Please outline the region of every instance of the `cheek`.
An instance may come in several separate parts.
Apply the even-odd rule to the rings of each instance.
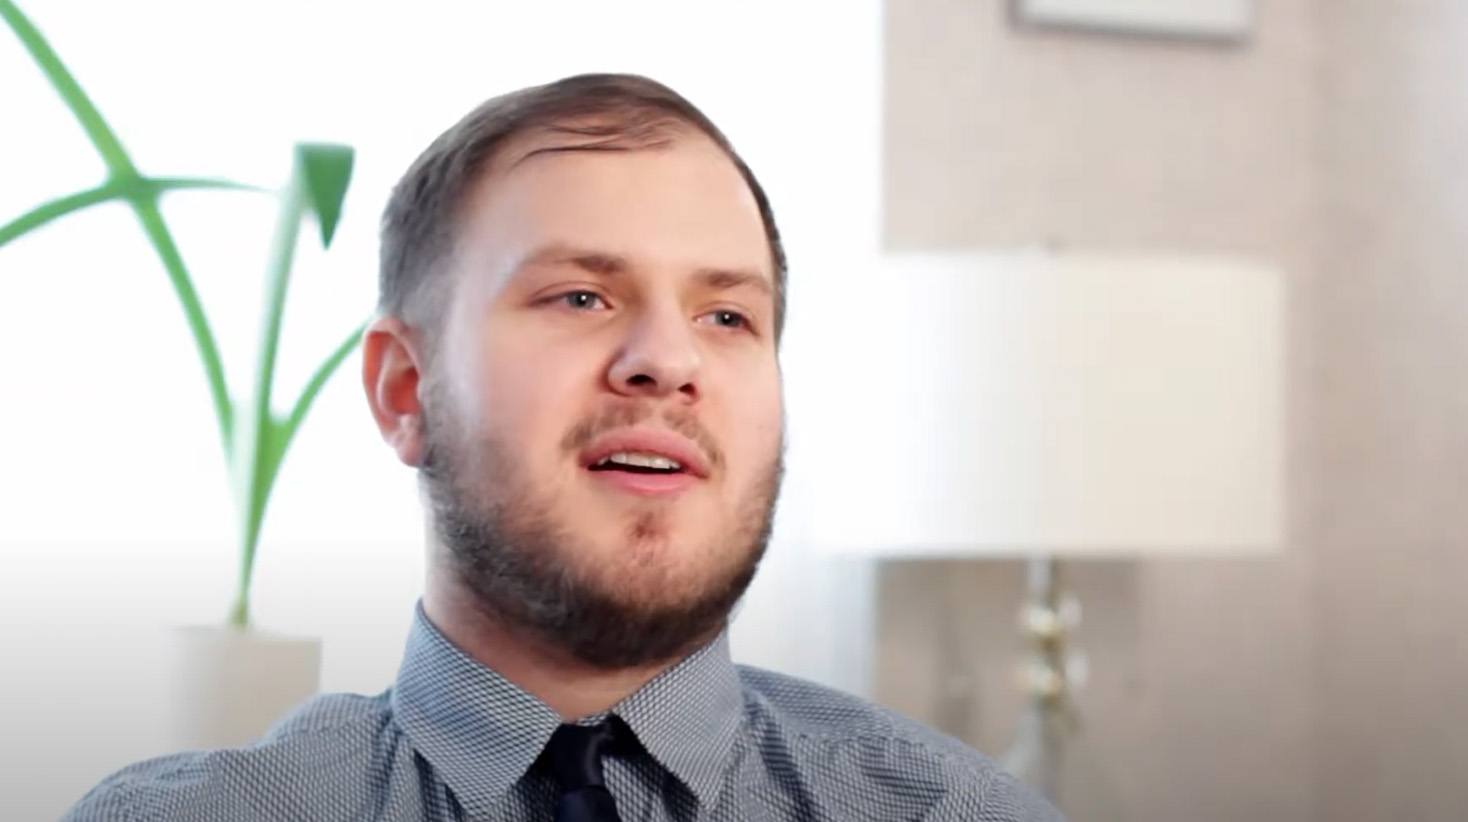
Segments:
[[[488,355],[483,359],[477,387],[482,429],[494,432],[511,454],[554,453],[566,431],[575,424],[587,383],[584,367],[563,352],[521,345],[491,345]]]
[[[759,433],[766,457],[770,458],[778,453],[783,443],[783,430],[784,422],[782,397],[777,390],[765,405],[765,413],[761,420],[761,425]]]
[[[735,426],[732,430],[733,440],[728,444],[742,456],[741,462],[746,462],[750,471],[763,471],[768,460],[777,454],[781,444],[783,429],[783,398],[777,378],[747,381],[745,390],[738,392],[730,406],[730,419]]]

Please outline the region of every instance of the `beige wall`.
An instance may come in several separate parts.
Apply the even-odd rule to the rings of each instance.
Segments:
[[[1313,627],[1315,621],[1310,378],[1318,103],[1315,20],[1307,0],[1262,0],[1256,35],[1244,46],[1225,46],[1014,28],[1001,0],[891,0],[886,7],[885,245],[899,249],[933,249],[1051,242],[1085,248],[1153,248],[1240,253],[1275,262],[1285,270],[1291,301],[1289,546],[1279,560],[1090,564],[1073,566],[1070,581],[1087,608],[1079,643],[1090,655],[1093,678],[1079,697],[1086,724],[1068,762],[1063,804],[1076,820],[1291,820],[1312,818],[1316,804]],[[997,753],[1008,743],[1018,705],[1011,665],[1020,658],[1012,627],[1021,594],[1022,569],[1013,563],[891,565],[879,579],[877,697]]]
[[[1085,247],[1157,247],[1256,254],[1283,266],[1291,294],[1289,546],[1279,561],[1099,564],[1075,567],[1071,582],[1088,607],[1080,642],[1092,657],[1093,681],[1079,697],[1087,723],[1067,765],[1066,805],[1076,820],[1347,820],[1468,818],[1468,384],[1468,34],[1468,5],[1458,0],[1258,0],[1259,20],[1250,43],[1229,47],[1015,29],[1001,0],[889,0],[886,35],[885,245],[894,248],[951,248],[1051,241]],[[1008,742],[1018,704],[1009,666],[1019,653],[1011,629],[1023,579],[1015,564],[888,565],[878,580],[878,697],[996,752]]]
[[[1468,492],[1468,84],[1468,5],[1458,0],[1383,3],[1378,0],[1331,0],[1320,5],[1323,92],[1319,286],[1310,297],[1320,355],[1311,388],[1319,434],[1319,527],[1316,542],[1317,689],[1321,706],[1316,768],[1320,819],[1468,819]]]

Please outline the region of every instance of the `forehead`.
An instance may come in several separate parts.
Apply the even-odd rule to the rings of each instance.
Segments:
[[[462,211],[458,243],[463,259],[477,269],[509,277],[517,263],[542,247],[557,245],[587,249],[627,259],[636,267],[676,270],[737,269],[757,271],[773,282],[773,262],[759,209],[749,186],[725,152],[707,136],[691,129],[675,129],[660,144],[609,148],[595,146],[604,139],[535,131],[509,139],[471,189]]]

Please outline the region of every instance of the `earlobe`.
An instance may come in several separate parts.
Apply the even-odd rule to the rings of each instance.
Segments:
[[[417,334],[398,317],[384,316],[376,319],[368,326],[363,339],[363,385],[371,411],[383,438],[394,449],[402,463],[416,467],[421,463],[423,452],[423,413],[419,390],[422,360]]]

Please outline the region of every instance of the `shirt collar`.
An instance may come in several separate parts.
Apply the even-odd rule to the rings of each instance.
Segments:
[[[405,654],[391,696],[392,711],[416,750],[431,763],[467,810],[482,816],[529,770],[562,720],[552,708],[455,647],[428,619],[419,600],[409,633]],[[742,688],[730,656],[726,630],[710,643],[662,673],[608,711],[622,718],[651,756],[678,779],[707,807],[716,799],[742,717]]]
[[[743,716],[743,688],[730,656],[726,629],[715,640],[657,676],[610,711],[624,719],[645,749],[693,793],[702,807],[710,807],[716,800]]]
[[[553,709],[461,651],[430,622],[418,601],[404,656],[390,699],[395,717],[417,752],[426,758],[473,817],[488,816],[495,802],[515,784],[535,761],[561,720]]]

